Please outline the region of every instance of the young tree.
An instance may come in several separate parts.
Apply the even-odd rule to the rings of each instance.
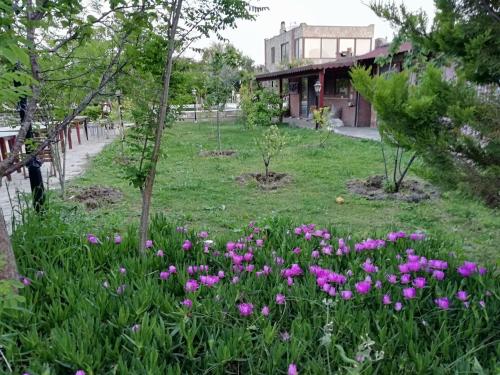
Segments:
[[[269,166],[272,159],[273,158],[280,153],[285,145],[285,136],[281,134],[279,129],[276,125],[272,125],[265,130],[260,137],[256,138],[256,142],[262,158],[265,168],[265,178],[267,182],[269,175]]]
[[[243,114],[247,127],[251,129],[260,126],[268,126],[272,124],[274,118],[279,117],[281,113],[281,100],[282,100],[278,94],[268,89],[259,87],[260,88],[252,89],[251,82],[249,87],[243,87],[241,91],[241,106]]]
[[[242,70],[244,62],[243,55],[230,44],[215,44],[204,51],[203,61],[206,63],[206,78],[205,82],[206,100],[207,105],[211,107],[215,106],[217,111],[216,115],[217,137],[218,148],[219,154],[222,150],[220,127],[220,112],[223,111],[233,92],[236,90],[242,76]]]
[[[330,107],[321,107],[323,108],[313,110],[313,118],[318,127],[322,129],[326,130],[325,135],[320,138],[320,142],[319,146],[324,147],[332,131],[329,127],[330,123]]]

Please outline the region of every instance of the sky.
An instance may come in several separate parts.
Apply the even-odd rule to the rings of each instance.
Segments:
[[[264,64],[264,39],[278,34],[281,21],[285,21],[288,30],[290,24],[299,24],[304,22],[310,25],[357,26],[375,25],[375,38],[386,37],[392,39],[393,31],[388,23],[381,20],[365,5],[369,0],[258,0],[255,5],[270,7],[269,11],[260,14],[255,21],[239,21],[237,29],[227,31],[222,33],[235,47],[254,60],[256,64]],[[396,0],[398,3],[402,1],[410,9],[415,10],[421,8],[432,18],[435,12],[434,0]],[[196,47],[202,48],[209,45],[217,39],[200,41]]]

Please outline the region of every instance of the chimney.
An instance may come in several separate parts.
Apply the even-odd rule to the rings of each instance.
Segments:
[[[378,48],[382,46],[387,44],[388,43],[386,38],[376,38],[375,41],[375,48]]]
[[[280,27],[280,34],[285,33],[286,31],[285,21],[282,21]]]

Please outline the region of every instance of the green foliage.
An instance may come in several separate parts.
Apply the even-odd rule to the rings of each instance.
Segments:
[[[85,211],[48,208],[43,227],[34,215],[14,232],[14,245],[21,272],[32,280],[32,284],[20,291],[26,302],[18,309],[0,309],[0,334],[5,360],[0,361],[0,371],[7,373],[7,361],[15,374],[70,374],[81,368],[88,374],[223,374],[232,372],[273,374],[285,373],[290,362],[296,363],[300,373],[312,374],[333,373],[452,373],[495,372],[499,353],[497,323],[500,306],[498,276],[493,268],[484,276],[460,277],[455,270],[462,260],[448,256],[450,244],[438,238],[430,237],[424,241],[401,239],[371,251],[368,258],[381,269],[370,277],[383,283],[381,290],[373,287],[367,295],[354,294],[353,300],[345,301],[338,296],[330,297],[321,290],[308,267],[313,264],[342,273],[352,269],[353,275],[337,290],[355,290],[355,283],[367,277],[361,268],[368,255],[354,251],[355,244],[365,238],[356,233],[339,231],[337,226],[327,227],[334,245],[342,238],[352,252],[333,258],[325,255],[311,262],[311,252],[321,247],[322,238],[313,236],[311,240],[294,234],[292,222],[281,219],[265,221],[255,230],[253,225],[237,233],[209,234],[214,243],[208,253],[203,252],[204,242],[193,230],[183,234],[161,215],[152,220],[151,237],[155,246],[144,255],[137,252],[134,227],[122,234],[122,244],[114,244],[115,230],[102,229],[95,233],[100,242],[94,246],[85,239],[94,221]],[[398,259],[410,246],[418,256],[449,261],[445,280],[437,281],[421,270],[418,274],[427,277],[427,286],[417,291],[417,298],[405,301],[401,294],[402,284],[388,284],[385,274],[398,273]],[[240,273],[238,283],[230,283],[234,274],[230,258],[213,254],[226,252],[226,243],[252,235],[247,244],[255,249],[252,263],[258,271],[268,264],[272,269],[270,275],[259,277],[250,272]],[[226,276],[212,287],[201,286],[196,293],[185,293],[184,286],[189,278],[199,278],[199,274],[188,276],[188,266],[203,264],[209,266],[209,275],[223,270]],[[303,275],[294,277],[294,286],[288,287],[280,272],[295,263],[301,267]],[[403,308],[399,312],[381,303],[382,295],[388,293],[393,301],[403,301]],[[253,314],[247,318],[239,315],[237,305],[243,301],[254,304]],[[445,311],[437,309],[433,299],[444,296],[450,297],[451,308]],[[454,297],[458,289],[469,292],[468,309]],[[170,265],[177,266],[177,273],[162,281],[158,275]],[[279,292],[286,296],[286,304],[278,305],[274,299]],[[185,252],[181,246],[186,239],[192,241],[193,249]],[[180,304],[187,297],[194,302],[190,310]],[[267,318],[259,313],[264,304],[271,308]],[[371,232],[370,238],[385,238],[385,232]],[[275,256],[283,258],[283,267],[274,263]],[[157,249],[164,249],[164,257],[155,256]],[[30,241],[34,233],[45,241]],[[257,238],[264,240],[262,248],[255,246]],[[301,249],[300,255],[290,250],[297,247]],[[35,276],[41,269],[43,277]]]
[[[276,125],[272,125],[264,131],[257,139],[256,137],[256,143],[261,155],[265,168],[265,175],[267,180],[269,174],[269,166],[272,158],[278,155],[283,149],[286,144],[286,138],[280,131]]]
[[[267,126],[271,125],[275,117],[279,117],[282,110],[280,95],[271,90],[264,88],[254,88],[250,87],[244,87],[240,90],[241,98],[241,107],[246,124],[250,129],[260,126]]]
[[[323,108],[313,110],[313,118],[316,125],[319,129],[324,129],[325,131],[323,136],[321,137],[319,146],[323,148],[332,131],[329,129],[330,121],[330,107],[321,107]]]

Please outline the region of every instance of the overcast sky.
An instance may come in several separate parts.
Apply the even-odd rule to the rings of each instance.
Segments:
[[[375,38],[382,37],[392,38],[393,32],[388,24],[379,19],[365,4],[369,0],[261,0],[255,3],[260,6],[268,6],[270,10],[260,14],[255,21],[239,21],[237,30],[231,30],[222,34],[235,46],[249,56],[258,64],[264,64],[264,39],[269,38],[279,33],[280,22],[285,21],[288,29],[290,24],[305,22],[310,25],[360,26],[365,26],[371,24],[375,24]],[[397,2],[402,1],[411,9],[423,8],[431,18],[435,13],[433,0],[397,0]],[[212,41],[206,40],[199,43],[197,47],[208,46]]]

